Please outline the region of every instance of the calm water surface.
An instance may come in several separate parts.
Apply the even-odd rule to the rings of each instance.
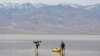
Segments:
[[[58,47],[59,48],[61,41],[51,41],[45,40],[47,41],[42,41],[41,45],[39,49],[38,53],[35,53],[35,49],[34,51],[35,46],[32,42],[32,40],[19,41],[15,40],[17,41],[0,41],[0,56],[62,56],[61,53],[57,52],[52,52],[52,50],[51,52],[52,48]],[[64,41],[66,45],[66,48],[65,52],[63,56],[100,56],[100,41]]]
[[[37,52],[39,53],[35,53],[35,51],[33,50],[15,50],[11,49],[13,50],[4,50],[0,51],[0,56],[62,56],[61,54],[62,53],[56,52],[51,52],[51,50],[49,49],[41,49]],[[100,56],[100,52],[91,51],[87,51],[77,50],[66,50],[64,55],[63,56],[96,56]]]

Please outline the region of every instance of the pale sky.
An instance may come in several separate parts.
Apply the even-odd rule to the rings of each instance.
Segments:
[[[52,4],[67,3],[70,4],[75,4],[88,5],[99,3],[100,3],[100,0],[0,0],[1,4],[3,2],[20,2],[21,3],[26,2],[39,3]]]

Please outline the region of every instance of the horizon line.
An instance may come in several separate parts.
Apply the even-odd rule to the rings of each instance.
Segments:
[[[100,41],[100,35],[33,35],[29,34],[31,35],[25,34],[27,35],[22,34],[24,35],[18,34],[13,35],[15,34],[13,34],[9,35],[11,34],[6,35],[8,34],[4,35],[6,34],[2,35],[0,35],[0,40],[77,40],[75,41],[79,40],[83,41],[81,40],[87,41],[85,40],[92,41]]]

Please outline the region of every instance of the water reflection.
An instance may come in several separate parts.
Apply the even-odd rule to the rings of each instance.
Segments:
[[[34,52],[35,54],[35,56],[65,56],[65,52],[53,52],[49,50],[42,50]],[[45,54],[45,52],[46,52],[46,53]]]
[[[35,56],[39,56],[39,55],[38,51],[35,51]]]
[[[65,50],[61,52],[61,56],[65,56]]]
[[[51,52],[56,56],[65,56],[65,52]]]

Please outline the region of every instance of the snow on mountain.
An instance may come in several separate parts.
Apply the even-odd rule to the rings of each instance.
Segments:
[[[74,8],[78,8],[82,6],[80,5],[74,4],[70,4],[70,6]]]
[[[37,7],[38,9],[39,7],[46,6],[47,4],[41,4],[40,2],[39,4],[34,4],[34,3],[0,3],[0,7],[12,7],[12,8],[15,8],[16,7],[26,6],[26,9],[29,6]],[[95,4],[95,5],[87,5],[87,6],[78,5],[78,4],[66,4],[66,3],[60,4],[60,5],[63,5],[63,6],[70,6],[74,8],[84,7],[85,9],[92,9],[92,8],[98,7],[100,4]],[[59,4],[58,4],[59,5]],[[50,5],[49,6],[50,6]],[[52,6],[52,5],[51,5]],[[55,5],[54,6],[55,6]]]
[[[87,6],[86,9],[88,10],[92,9],[96,7],[95,5],[90,5],[92,6]]]

